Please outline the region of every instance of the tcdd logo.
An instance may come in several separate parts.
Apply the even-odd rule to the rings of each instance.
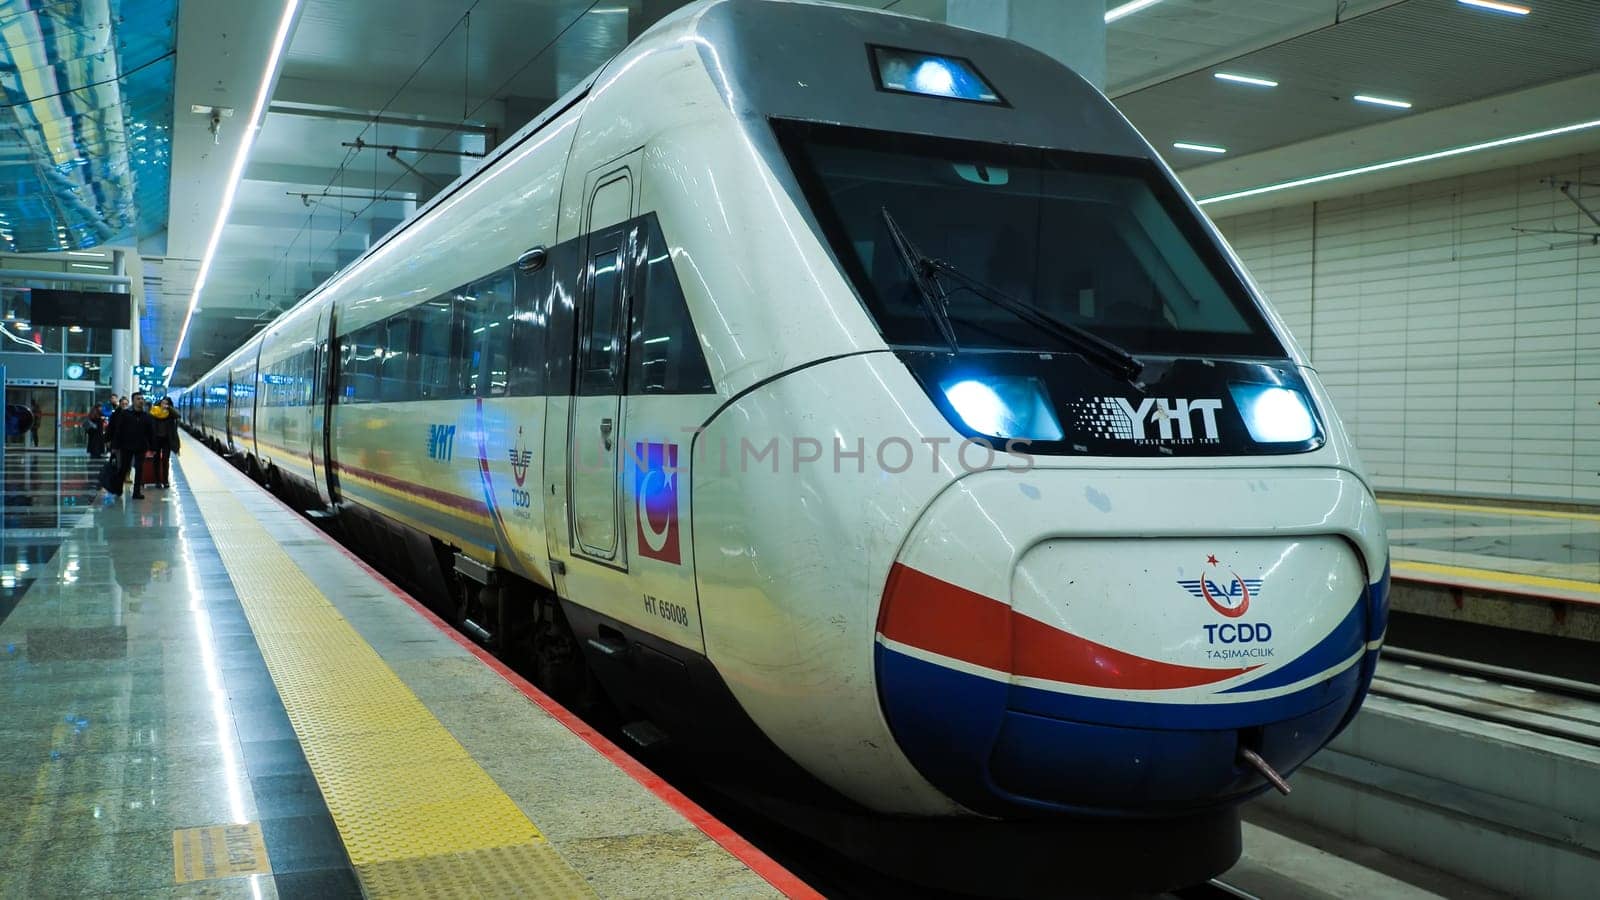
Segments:
[[[680,564],[680,530],[678,508],[678,445],[668,443],[640,442],[635,444],[634,457],[636,465],[635,483],[636,528],[639,553],[643,556],[675,564]]]
[[[453,455],[453,442],[456,429],[456,425],[434,424],[429,424],[428,455],[431,459],[442,461],[450,461]]]
[[[1252,591],[1260,592],[1262,579],[1243,579],[1230,570],[1233,579],[1224,586],[1217,581],[1204,577],[1193,580],[1178,580],[1178,584],[1195,597],[1203,599],[1219,614],[1230,619],[1242,617],[1249,609]],[[1215,555],[1209,555],[1206,562],[1214,567],[1219,564]]]
[[[520,487],[524,486],[529,468],[532,460],[532,451],[526,448],[523,438],[523,429],[519,425],[516,444],[508,453],[516,485]]]
[[[515,486],[511,491],[513,514],[520,518],[531,518],[531,493],[524,488],[534,452],[526,447],[523,436],[523,428],[519,426],[515,446],[507,451],[515,482]]]

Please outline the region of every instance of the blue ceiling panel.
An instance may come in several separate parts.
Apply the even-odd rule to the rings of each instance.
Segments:
[[[81,249],[112,243],[128,245],[163,232],[167,224],[176,37],[177,0],[0,0],[0,151],[0,251],[27,252]]]

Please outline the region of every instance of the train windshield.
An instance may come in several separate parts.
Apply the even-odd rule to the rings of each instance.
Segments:
[[[779,121],[774,124],[808,200],[840,260],[886,340],[894,346],[969,350],[1056,351],[1062,343],[1011,310],[954,281],[942,285],[948,329],[917,283],[892,234],[894,221],[921,255],[1061,321],[1086,330],[1132,353],[1185,356],[1240,356],[1281,358],[1287,355],[1219,249],[1155,167],[1146,161],[1023,148]]]

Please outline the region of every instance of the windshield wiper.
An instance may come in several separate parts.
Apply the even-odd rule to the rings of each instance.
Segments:
[[[959,351],[959,345],[948,312],[948,295],[934,274],[933,261],[920,252],[911,242],[887,208],[883,206],[882,214],[893,244],[900,255],[923,302],[941,335],[953,350]]]
[[[959,349],[948,312],[948,295],[938,277],[944,275],[954,278],[972,292],[1068,345],[1086,359],[1109,373],[1138,387],[1143,387],[1139,380],[1145,363],[1115,343],[1032,305],[1018,300],[969,275],[945,260],[927,257],[913,246],[885,207],[883,213],[891,235],[912,273],[913,280],[922,294],[943,334],[954,349]]]

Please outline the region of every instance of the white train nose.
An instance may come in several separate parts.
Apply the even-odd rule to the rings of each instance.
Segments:
[[[877,637],[880,696],[898,741],[927,777],[957,799],[978,809],[1042,805],[1101,812],[1159,813],[1235,800],[1264,785],[1258,774],[1237,764],[1241,748],[1255,752],[1280,771],[1292,770],[1334,734],[1364,690],[1382,631],[1388,580],[1380,559],[1372,576],[1361,541],[1377,523],[1368,492],[1341,472],[1296,474],[1244,471],[1206,474],[1058,471],[976,474],[947,491],[919,522],[887,584]]]

